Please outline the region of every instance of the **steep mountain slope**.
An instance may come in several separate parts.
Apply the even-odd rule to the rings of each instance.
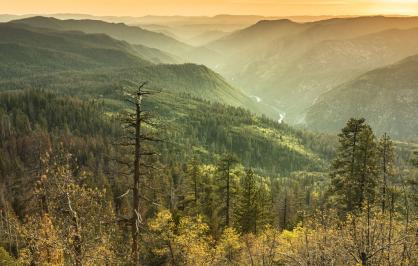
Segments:
[[[390,29],[406,29],[418,27],[418,17],[388,17],[379,16],[375,17],[337,18],[313,22],[299,23],[284,19],[280,20],[263,20],[254,25],[239,31],[233,33],[208,45],[219,52],[229,53],[232,51],[239,53],[244,50],[251,49],[257,49],[261,41],[265,43],[265,47],[270,47],[269,51],[264,51],[267,53],[274,51],[274,48],[280,48],[279,42],[286,42],[293,45],[288,47],[293,52],[300,52],[314,44],[318,43],[325,40],[333,40],[350,39]]]
[[[207,46],[225,55],[216,69],[232,83],[246,89],[248,93],[255,95],[287,114],[287,121],[296,122],[300,121],[300,114],[322,93],[341,83],[349,80],[362,73],[397,61],[405,57],[416,53],[417,42],[416,31],[408,29],[418,28],[418,18],[359,17],[355,18],[336,19],[307,23],[296,23],[288,21],[263,21],[251,27],[235,33]]]
[[[260,113],[264,113],[265,109],[243,93],[238,89],[230,85],[218,74],[203,65],[185,64],[181,65],[154,65],[139,67],[112,68],[88,70],[78,70],[62,71],[55,73],[46,72],[37,70],[35,73],[23,77],[8,73],[7,74],[11,78],[5,78],[0,81],[0,90],[11,90],[25,88],[41,88],[81,97],[112,97],[125,87],[131,85],[128,81],[140,82],[147,81],[149,86],[159,90],[187,94],[210,101],[245,107],[254,112]]]
[[[321,42],[313,46],[308,50],[293,61],[288,63],[284,69],[280,66],[275,65],[262,74],[269,77],[269,81],[264,84],[267,87],[276,89],[274,90],[267,89],[263,91],[264,97],[277,99],[276,103],[280,106],[284,106],[290,116],[294,115],[294,119],[298,121],[296,114],[300,114],[308,107],[312,104],[319,95],[370,70],[390,64],[394,63],[408,56],[418,53],[418,28],[406,30],[389,30],[352,39],[342,40],[329,40]]]
[[[101,33],[106,34],[116,39],[126,41],[132,44],[139,44],[158,49],[175,54],[181,54],[189,51],[191,47],[163,34],[145,30],[138,27],[126,25],[122,23],[110,23],[98,20],[61,20],[53,18],[41,17],[33,17],[24,19],[12,21],[15,23],[24,24],[34,27],[46,28],[63,31],[82,31],[86,33]]]
[[[254,50],[266,44],[289,35],[296,34],[310,26],[307,24],[301,24],[285,19],[281,20],[272,20],[274,21],[263,20],[253,25],[242,30],[237,31],[231,34],[213,42],[207,45],[207,47],[224,54],[238,54],[246,50]]]
[[[89,63],[94,65],[93,61],[98,61],[106,59],[103,55],[107,54],[109,58],[107,63],[103,62],[105,64],[112,63],[117,64],[118,59],[122,65],[137,62],[141,64],[149,64],[146,60],[155,63],[177,63],[178,59],[166,53],[159,50],[139,45],[134,46],[122,41],[115,40],[108,36],[103,34],[85,34],[81,32],[63,32],[52,30],[29,27],[25,25],[10,23],[0,24],[0,29],[2,36],[0,43],[7,44],[15,44],[38,50],[46,49],[49,54],[59,53],[73,56],[73,61],[77,57],[78,60],[90,61]],[[102,50],[103,54],[101,57],[98,50]],[[57,58],[57,61],[62,61],[62,59]],[[114,61],[109,60],[113,57]],[[40,60],[38,63],[43,64]]]
[[[257,104],[239,90],[229,85],[222,77],[206,67],[192,64],[178,65],[156,65],[139,57],[150,58],[156,51],[146,47],[129,45],[128,43],[116,40],[104,34],[87,34],[79,32],[64,32],[48,29],[32,28],[25,25],[7,23],[0,25],[0,33],[3,37],[0,41],[0,64],[1,90],[16,89],[29,87],[44,88],[70,94],[86,96],[111,94],[115,89],[119,89],[127,85],[127,80],[138,81],[148,81],[151,86],[162,89],[185,93],[208,100],[221,102],[237,106],[245,106],[255,111],[261,112]],[[160,53],[156,56],[160,59]]]
[[[363,75],[332,90],[321,96],[313,106],[309,108],[306,119],[307,125],[312,129],[330,132],[336,132],[344,123],[349,117],[365,117],[375,130],[379,133],[387,132],[394,137],[416,139],[418,135],[418,55],[407,58],[393,65],[374,70]]]
[[[31,74],[35,69],[53,72],[74,69],[85,69],[105,67],[120,67],[128,65],[150,65],[151,63],[139,57],[139,53],[127,43],[115,40],[105,35],[89,35],[78,32],[61,32],[46,30],[31,29],[27,27],[6,23],[8,24],[0,24],[0,34],[2,37],[0,41],[2,72],[16,72],[22,75]]]
[[[226,32],[219,30],[209,30],[200,33],[188,39],[187,42],[195,46],[202,46],[228,35],[228,32]]]
[[[155,48],[150,48],[146,46],[137,44],[138,45],[132,45],[135,51],[139,53],[140,57],[149,61],[156,64],[172,64],[181,63],[183,60],[177,56],[171,54],[166,52],[164,52]]]

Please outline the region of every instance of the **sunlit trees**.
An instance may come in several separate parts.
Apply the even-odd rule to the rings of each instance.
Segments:
[[[162,263],[165,261],[173,265],[210,265],[212,259],[211,246],[211,239],[208,235],[208,227],[199,216],[195,218],[184,217],[176,224],[170,212],[165,210],[158,213],[155,219],[149,220],[149,232],[144,234],[145,244],[151,255],[152,261]]]
[[[241,253],[243,248],[243,244],[241,241],[240,236],[234,228],[228,227],[224,229],[224,230],[215,248],[215,264],[226,265],[234,265],[239,264],[241,257]]]
[[[51,219],[49,214],[46,213],[39,216],[31,216],[26,223],[22,233],[23,237],[27,241],[29,250],[31,251],[31,263],[42,265],[64,265],[64,246],[63,239],[59,239],[59,234]]]
[[[352,256],[356,263],[363,265],[391,265],[402,264],[409,265],[412,259],[404,253],[404,246],[410,247],[413,246],[415,241],[414,230],[405,231],[404,222],[398,217],[390,217],[381,213],[378,207],[371,211],[366,209],[356,216],[350,215],[344,225],[343,230],[339,231],[344,248],[348,254]]]
[[[45,156],[48,163],[34,189],[33,208],[27,215],[18,229],[18,238],[22,240],[18,252],[20,260],[24,259],[34,264],[61,265],[67,264],[78,265],[92,265],[112,262],[114,258],[114,252],[111,248],[115,222],[112,205],[106,200],[105,191],[95,188],[89,188],[83,184],[89,177],[86,173],[75,177],[70,169],[70,156],[64,153],[58,153],[53,156]]]
[[[274,265],[278,264],[281,260],[281,255],[277,252],[280,245],[280,237],[281,233],[279,229],[273,227],[268,225],[256,235],[252,234],[249,234],[242,236],[242,241],[244,244],[242,260],[247,265]]]
[[[0,265],[7,266],[15,266],[16,264],[16,262],[14,258],[2,247],[0,247]]]
[[[168,131],[169,143],[154,142],[157,129],[148,112],[156,102],[140,101],[140,128],[137,123],[138,94],[133,93],[133,109],[127,113],[128,133],[122,136],[121,124],[114,121],[113,113],[105,113],[101,119],[97,118],[101,111],[78,102],[70,104],[47,96],[25,96],[22,105],[10,95],[7,106],[0,109],[0,245],[6,252],[0,251],[0,258],[22,265],[38,264],[73,265],[126,265],[138,263],[150,265],[416,265],[416,182],[417,170],[411,167],[407,148],[398,153],[397,143],[385,135],[377,141],[371,129],[363,119],[351,119],[340,135],[340,145],[329,175],[322,168],[309,165],[302,171],[292,171],[305,163],[299,155],[306,152],[318,166],[324,161],[297,144],[288,141],[291,135],[297,133],[284,125],[280,126],[268,121],[263,121],[281,132],[281,136],[266,127],[260,130],[260,138],[250,140],[239,134],[235,139],[227,126],[243,119],[248,127],[244,130],[248,135],[258,120],[243,110],[217,106],[218,116],[201,119],[196,113],[176,119],[183,119],[184,132]],[[32,114],[26,110],[49,101],[55,106],[56,114],[47,109]],[[269,146],[267,134],[272,134],[282,146],[290,145],[293,152]],[[254,168],[243,171],[249,164],[249,157],[261,160],[251,164]],[[130,147],[126,149],[112,143],[116,139]],[[244,153],[234,156],[225,153],[243,149]],[[270,166],[278,171],[277,175],[268,173]],[[184,141],[186,132],[194,136]],[[162,156],[144,157],[155,152]],[[133,249],[134,238],[137,242]]]

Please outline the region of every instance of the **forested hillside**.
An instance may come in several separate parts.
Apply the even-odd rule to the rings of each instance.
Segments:
[[[13,21],[13,23],[21,24],[25,24],[32,27],[52,29],[62,31],[81,31],[87,33],[91,33],[95,34],[99,33],[108,35],[116,39],[126,41],[132,44],[139,44],[158,49],[175,54],[187,52],[191,47],[163,34],[145,30],[138,27],[126,25],[122,23],[110,23],[99,20],[61,20],[53,18],[41,17],[33,17],[20,20]]]
[[[134,65],[145,64],[154,59],[168,63],[175,61],[170,56],[157,50],[139,46],[136,47],[124,42],[113,39],[103,34],[87,34],[80,32],[63,32],[34,28],[18,24],[6,23],[0,25],[0,30],[3,37],[1,43],[7,47],[7,45],[13,45],[18,46],[23,54],[26,52],[26,56],[16,54],[16,61],[33,58],[39,53],[38,64],[42,64],[42,56],[53,58],[43,64],[56,62],[57,66],[65,61],[69,61],[67,68],[87,66],[92,67],[115,65],[116,67],[121,65],[132,64]],[[9,61],[2,62],[5,64],[12,60],[14,54],[10,54]],[[36,62],[28,62],[28,65],[32,64]]]
[[[418,112],[418,56],[412,56],[397,63],[389,66],[374,70],[358,77],[340,86],[321,96],[313,106],[309,108],[306,120],[309,127],[330,132],[337,132],[339,128],[343,125],[348,118],[354,116],[367,118],[371,125],[381,134],[387,132],[398,138],[416,139],[418,130],[417,118]]]
[[[112,94],[114,89],[123,87],[128,80],[135,81],[148,80],[152,86],[163,89],[180,92],[185,92],[208,100],[221,102],[236,106],[244,106],[260,113],[264,110],[238,89],[231,86],[218,74],[206,67],[192,64],[174,65],[155,64],[147,60],[167,62],[171,60],[169,55],[151,48],[134,46],[127,43],[113,39],[106,35],[100,34],[87,34],[79,32],[66,32],[28,27],[12,23],[0,24],[0,31],[4,38],[0,39],[0,78],[1,90],[28,88],[29,87],[55,90],[60,93],[83,96],[94,96]]]
[[[37,185],[39,175],[51,166],[52,160],[57,160],[54,164],[67,163],[71,174],[78,177],[83,187],[106,189],[102,199],[115,206],[115,213],[122,212],[118,198],[129,186],[129,177],[122,174],[127,166],[119,162],[126,151],[120,143],[123,135],[120,119],[115,116],[115,111],[125,107],[124,101],[84,102],[76,98],[60,97],[46,92],[30,90],[21,92],[9,92],[0,94],[1,148],[0,166],[2,194],[2,206],[10,206],[21,219],[33,211],[34,206],[27,203],[37,196],[33,190]],[[189,163],[205,165],[210,174],[224,155],[231,152],[242,165],[237,168],[237,175],[246,167],[251,167],[259,174],[269,174],[273,177],[278,177],[277,182],[305,182],[310,190],[324,180],[324,176],[318,172],[324,170],[328,160],[333,154],[333,143],[321,136],[295,130],[266,118],[257,117],[245,110],[206,102],[186,95],[162,94],[145,103],[147,108],[158,114],[159,134],[163,142],[155,145],[159,155],[157,161],[151,160],[159,169],[153,175],[155,180],[149,179],[162,194],[158,194],[158,201],[164,201],[173,196],[164,186],[171,184],[176,197],[170,199],[171,204],[177,204],[180,211],[181,205],[189,204],[181,198],[188,194],[186,188]],[[286,223],[294,224],[297,218],[296,211],[289,209]],[[288,195],[289,202],[299,200]],[[220,185],[214,180],[212,186]],[[214,225],[214,233],[218,227]],[[291,174],[292,178],[285,178]]]
[[[317,263],[325,260],[331,263],[349,263],[354,259],[344,250],[365,240],[367,236],[352,239],[352,234],[379,227],[383,235],[372,233],[379,241],[366,246],[369,258],[357,253],[354,258],[373,262],[399,260],[413,264],[415,259],[412,238],[414,230],[403,230],[404,222],[413,210],[413,183],[416,173],[403,170],[401,176],[394,175],[398,160],[392,143],[387,136],[377,141],[371,129],[361,120],[350,120],[339,137],[340,146],[336,154],[330,138],[299,131],[265,118],[255,116],[243,109],[214,104],[185,95],[161,93],[145,97],[143,108],[155,116],[152,123],[145,112],[143,118],[148,123],[143,134],[158,133],[158,142],[150,141],[155,137],[143,137],[143,146],[156,156],[142,158],[140,183],[141,199],[138,253],[142,264],[171,264],[194,265],[197,261],[210,265],[234,263],[247,265],[251,260],[261,262],[266,255],[272,263],[294,264],[294,259]],[[31,90],[0,93],[0,151],[1,225],[0,244],[8,251],[0,257],[6,261],[23,264],[27,262],[65,264],[83,263],[100,264],[130,263],[131,242],[127,234],[131,229],[130,211],[136,204],[131,202],[131,162],[134,150],[125,146],[127,133],[121,125],[129,116],[122,95],[111,100],[85,102],[75,98],[63,97],[46,92]],[[357,134],[360,140],[354,144],[357,148],[351,163],[352,137]],[[340,219],[353,212],[357,226],[353,228],[350,220]],[[399,217],[388,224],[381,218],[394,215],[395,209]],[[353,183],[347,181],[350,167],[354,168]],[[324,250],[320,248],[326,239],[333,244]],[[395,241],[392,245],[385,237],[388,232]],[[385,252],[380,248],[387,245],[392,247]],[[307,254],[304,245],[313,245]],[[377,166],[384,160],[383,169]],[[393,190],[402,185],[402,191]],[[379,190],[384,185],[386,192]],[[16,261],[9,254],[18,257]]]

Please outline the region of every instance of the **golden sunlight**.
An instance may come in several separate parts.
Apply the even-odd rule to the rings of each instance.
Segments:
[[[9,1],[2,0],[0,7],[0,14],[24,14],[81,13],[99,15],[111,15],[115,16],[126,15],[130,16],[155,15],[201,15],[210,16],[220,14],[235,14],[246,15],[253,14],[275,16],[316,15],[369,15],[388,14],[411,15],[418,15],[418,0],[341,0],[337,1],[321,0],[282,0],[278,1],[272,0],[160,0],[57,0],[19,0]]]

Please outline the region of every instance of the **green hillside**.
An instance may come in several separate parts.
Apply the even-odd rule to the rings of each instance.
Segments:
[[[62,32],[30,28],[14,24],[0,24],[0,32],[2,36],[0,40],[1,50],[1,64],[8,67],[1,68],[5,71],[19,71],[21,75],[32,74],[37,68],[41,71],[56,72],[66,70],[101,68],[106,67],[119,67],[129,65],[136,66],[151,65],[151,62],[144,60],[148,56],[141,57],[141,51],[131,46],[125,42],[118,41],[102,34],[92,34],[90,35],[79,32]]]
[[[163,34],[141,29],[140,27],[130,26],[120,23],[111,23],[98,20],[61,20],[53,18],[41,17],[33,17],[14,21],[12,23],[25,24],[34,27],[45,28],[63,31],[81,31],[87,33],[99,33],[106,34],[116,39],[126,41],[132,44],[138,44],[153,48],[156,48],[171,53],[176,54],[183,53],[191,49],[191,47]]]
[[[162,162],[180,163],[196,155],[203,162],[214,164],[221,155],[227,152],[235,153],[244,165],[272,175],[284,175],[294,171],[319,171],[324,169],[334,152],[334,143],[329,137],[294,129],[284,124],[280,124],[269,119],[254,115],[247,110],[201,100],[188,95],[166,92],[154,96],[145,102],[145,107],[155,113],[161,125],[160,135],[165,141],[158,145]],[[72,97],[65,97],[38,90],[20,90],[0,93],[0,120],[10,125],[1,128],[0,133],[3,137],[0,143],[5,147],[9,141],[22,141],[27,135],[38,134],[43,130],[51,135],[51,140],[67,136],[71,138],[86,138],[95,137],[99,142],[102,138],[105,143],[96,143],[104,153],[111,149],[112,138],[119,136],[121,128],[118,121],[112,119],[115,112],[123,110],[126,106],[121,93],[118,97],[104,99],[99,101],[85,101]],[[81,157],[87,152],[82,149],[74,154]],[[97,154],[98,159],[105,157],[107,153]],[[71,143],[69,138],[66,143]],[[7,153],[6,149],[1,152]]]
[[[153,63],[158,64],[169,64],[180,63],[182,62],[181,58],[154,48],[150,48],[146,46],[137,44],[138,45],[132,45],[137,52],[138,53],[139,53],[141,57]]]
[[[321,96],[313,106],[308,111],[306,118],[307,126],[313,129],[330,132],[336,132],[345,122],[350,117],[365,117],[380,135],[386,132],[394,137],[416,139],[418,130],[418,91],[418,56],[416,55],[389,66],[374,70],[365,74],[342,85]]]
[[[88,95],[93,96],[112,94],[114,90],[122,88],[128,80],[139,81],[149,81],[150,85],[157,88],[187,93],[208,100],[221,102],[237,106],[245,106],[257,112],[263,111],[253,101],[239,90],[231,86],[218,74],[205,67],[192,64],[178,65],[167,65],[155,64],[145,59],[152,58],[156,60],[167,61],[169,57],[163,57],[158,50],[145,47],[131,45],[125,42],[116,40],[104,34],[87,34],[79,32],[67,32],[29,27],[11,23],[0,24],[0,34],[5,37],[0,40],[0,64],[1,90],[18,89],[30,87],[39,88],[45,88],[63,93],[84,96]]]

